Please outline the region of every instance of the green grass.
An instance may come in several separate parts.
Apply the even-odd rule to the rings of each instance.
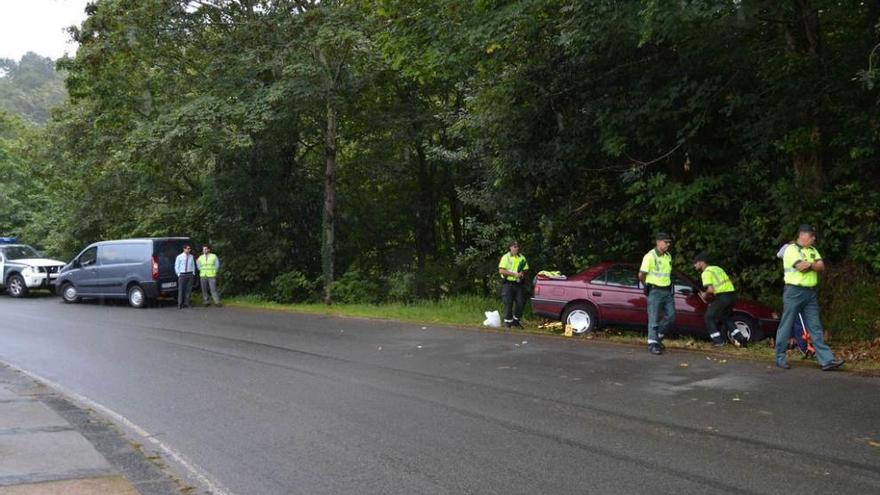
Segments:
[[[262,298],[253,296],[238,296],[223,302],[233,306],[269,309],[304,313],[356,317],[387,319],[427,323],[453,325],[480,326],[485,319],[484,311],[500,309],[500,301],[478,296],[461,296],[433,301],[420,301],[412,303],[360,304],[335,304],[330,306],[320,303],[281,304],[268,301]]]
[[[461,296],[435,301],[422,301],[406,304],[401,303],[371,304],[335,304],[330,306],[320,303],[282,304],[271,302],[257,296],[237,296],[223,301],[230,306],[265,309],[301,313],[396,320],[420,323],[475,327],[481,327],[484,317],[484,311],[500,309],[500,303],[497,299],[475,296]],[[694,352],[693,357],[678,357],[684,362],[690,359],[707,359],[719,361],[730,359],[746,359],[765,362],[771,367],[774,362],[774,350],[764,341],[746,348],[737,348],[730,345],[720,349],[712,347],[711,342],[687,338],[666,340],[667,348]],[[570,338],[586,342],[595,341],[643,347],[645,343],[645,336],[637,332],[607,329],[587,336],[575,336]],[[527,310],[524,330],[514,330],[525,334],[554,335],[562,337],[562,327],[541,328],[540,322],[530,318]],[[880,372],[880,360],[862,360],[845,365],[847,370],[876,374]],[[796,366],[802,361],[792,353],[789,361]],[[807,366],[817,366],[813,360],[803,364]]]

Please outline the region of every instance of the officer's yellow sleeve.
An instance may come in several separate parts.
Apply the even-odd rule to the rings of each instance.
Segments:
[[[783,264],[786,269],[795,267],[793,266],[804,259],[801,256],[797,245],[793,243],[788,246],[785,252],[783,258]]]
[[[813,247],[813,251],[815,255],[815,260],[813,261],[818,261],[822,260],[822,258],[818,250],[814,248]]]
[[[653,264],[653,257],[650,252],[644,256],[641,264],[640,271],[646,273],[650,272]]]
[[[528,262],[524,257],[524,265],[523,270],[529,270],[530,268],[528,264]]]
[[[499,262],[498,268],[504,268],[506,269],[508,263],[507,262],[508,254],[504,254],[506,255],[502,256]]]

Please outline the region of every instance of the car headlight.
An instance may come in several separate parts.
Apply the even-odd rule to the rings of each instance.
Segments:
[[[776,312],[772,312],[771,314],[771,318],[777,320],[779,319],[779,314]]]
[[[23,269],[23,273],[28,274],[38,273],[38,269],[32,266],[28,266]]]

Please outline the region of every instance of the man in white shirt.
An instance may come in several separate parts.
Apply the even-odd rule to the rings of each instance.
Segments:
[[[178,255],[175,261],[175,272],[178,277],[178,309],[190,306],[190,298],[194,281],[195,261],[191,254],[191,246],[185,243],[182,254]]]

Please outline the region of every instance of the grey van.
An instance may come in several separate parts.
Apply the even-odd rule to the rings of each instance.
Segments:
[[[191,244],[190,239],[185,237],[166,237],[117,240],[97,242],[88,246],[71,261],[61,269],[55,282],[56,289],[66,303],[77,303],[83,298],[108,298],[127,299],[132,307],[140,308],[149,304],[161,295],[172,295],[177,293],[177,277],[174,271],[175,258],[182,252],[185,244]]]

